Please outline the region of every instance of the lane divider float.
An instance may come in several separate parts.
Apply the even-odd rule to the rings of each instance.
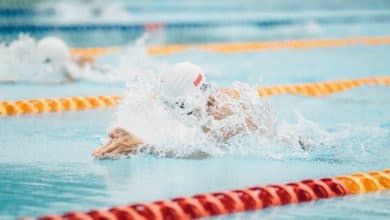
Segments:
[[[122,98],[121,96],[88,96],[86,97],[54,98],[38,99],[11,101],[6,101],[0,102],[0,116],[8,116],[35,113],[56,112],[78,110],[83,110],[116,106]],[[390,76],[384,77],[376,77],[335,81],[302,84],[262,87],[258,88],[258,96],[265,97],[285,94],[314,96],[324,96],[361,86],[370,85],[381,85],[390,86]]]
[[[174,220],[195,219],[205,217],[224,215],[232,213],[265,209],[266,208],[313,201],[323,199],[382,191],[390,189],[390,169],[386,169],[382,171],[376,171],[365,173],[357,173],[349,175],[318,179],[310,179],[284,184],[275,184],[264,186],[258,186],[235,190],[211,193],[203,193],[188,197],[179,197],[168,200],[163,200],[147,203],[139,203],[122,206],[116,206],[107,210],[96,209],[86,212],[79,212],[75,211],[69,212],[61,216],[57,215],[48,215],[37,218],[40,220],[142,220]]]
[[[35,99],[26,100],[12,101],[6,101],[0,102],[0,115],[15,115],[35,113],[53,112],[57,112],[77,110],[84,110],[98,108],[109,107],[116,106],[121,98],[120,96],[88,96],[86,97],[55,98]]]
[[[258,92],[259,96],[272,96],[286,94],[302,95],[313,96],[323,96],[348,90],[359,86],[376,85],[390,86],[390,76],[385,76],[383,77],[375,77],[355,79],[344,80],[323,82],[311,83],[300,84],[290,85],[286,85],[263,87],[259,87]]]
[[[188,50],[199,50],[223,53],[233,53],[253,51],[275,50],[280,49],[304,49],[330,47],[337,47],[355,45],[369,45],[373,46],[378,45],[386,45],[390,44],[390,37],[366,37],[364,38],[351,38],[329,39],[301,40],[286,41],[264,42],[231,43],[205,44],[194,45],[188,44],[169,45],[157,46],[147,48],[147,52],[151,55],[168,55],[174,53],[182,52]],[[73,56],[92,57],[106,54],[110,54],[119,52],[121,48],[113,47],[108,47],[106,48],[75,48],[70,50],[70,52]]]

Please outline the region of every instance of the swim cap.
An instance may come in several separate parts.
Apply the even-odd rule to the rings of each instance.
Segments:
[[[38,55],[41,61],[47,63],[59,64],[63,64],[69,61],[70,57],[69,50],[65,42],[58,38],[54,37],[47,37],[40,40],[37,45],[37,49]]]
[[[206,83],[206,79],[200,67],[196,65],[189,62],[182,62],[176,64],[172,66],[170,70],[162,76],[162,95],[168,98],[174,98],[178,99],[197,96],[201,94],[201,90],[205,87]]]

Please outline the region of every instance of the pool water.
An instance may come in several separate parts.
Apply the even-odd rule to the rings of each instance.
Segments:
[[[249,186],[344,174],[359,171],[381,170],[389,166],[390,125],[390,89],[385,87],[364,87],[321,98],[293,96],[281,96],[268,99],[280,119],[297,124],[296,111],[333,136],[332,142],[338,146],[333,149],[325,148],[302,154],[294,152],[282,152],[262,146],[250,146],[261,150],[259,155],[244,154],[229,155],[198,160],[172,159],[149,157],[140,157],[110,161],[95,161],[90,155],[91,151],[99,145],[113,119],[114,109],[104,109],[76,112],[54,113],[1,118],[0,184],[1,204],[0,215],[5,218],[20,216],[35,216],[45,213],[59,213],[71,210],[85,210],[98,207],[106,207],[140,201],[149,201],[183,195],[232,189]],[[228,56],[214,53],[191,52],[159,58],[174,62],[179,59],[192,60],[210,69],[211,80],[229,88],[233,80],[240,80],[254,85],[271,84],[282,84],[288,82],[305,82],[369,76],[373,73],[385,76],[389,64],[383,61],[390,56],[387,47],[365,47],[357,46],[331,49],[315,49],[303,51],[283,51],[233,54]],[[372,217],[384,218],[390,214],[387,208],[390,201],[388,192],[320,202],[238,215],[242,218],[290,218],[313,217],[328,218],[340,216],[345,217],[354,212],[354,219]],[[53,97],[79,95],[114,94],[124,94],[126,86],[119,84],[102,84],[89,82],[50,86],[20,84],[15,86],[0,85],[1,95],[8,100],[49,96]],[[371,66],[358,66],[362,56],[369,58]],[[270,62],[286,58],[283,65],[277,65]],[[223,67],[223,59],[232,65]],[[303,127],[301,132],[307,132],[308,127]],[[250,65],[249,59],[258,65]],[[311,66],[311,72],[303,66]]]
[[[77,112],[50,113],[7,117],[0,117],[0,219],[12,219],[23,216],[38,216],[51,213],[61,213],[73,210],[84,211],[95,208],[104,208],[136,202],[145,202],[204,192],[209,192],[291,181],[386,169],[390,164],[390,88],[381,86],[366,86],[324,97],[311,97],[287,95],[266,98],[279,120],[289,124],[295,130],[305,135],[314,133],[326,139],[325,145],[306,152],[287,146],[274,148],[263,143],[253,143],[241,152],[206,158],[200,160],[146,156],[115,160],[94,160],[91,155],[92,150],[101,145],[114,119],[116,108],[97,109]],[[230,88],[235,80],[255,86],[309,82],[379,76],[390,76],[390,46],[383,45],[373,46],[356,45],[352,46],[294,50],[286,49],[270,51],[225,54],[193,50],[170,55],[146,58],[159,62],[174,63],[184,61],[190,61],[203,67],[210,81],[218,86]],[[262,40],[364,36],[387,36],[390,32],[388,22],[359,22],[355,24],[324,24],[305,32],[303,27],[283,27],[267,30],[250,27],[225,27],[217,29],[192,30],[188,32],[167,31],[155,42],[164,43],[181,43]],[[216,219],[389,219],[390,192],[382,192],[326,200],[219,217]],[[104,83],[85,79],[74,83],[50,85],[22,83],[12,84],[0,84],[0,101],[48,97],[59,97],[97,95],[126,95],[126,83]],[[100,46],[120,44],[136,38],[138,34],[125,36],[122,32],[112,32],[119,38],[102,37],[100,32],[70,33],[58,31],[51,33],[30,33],[34,38],[50,34],[62,36],[73,46]],[[390,7],[386,1],[376,1],[379,8],[361,3],[363,9],[386,11]],[[99,61],[114,64],[117,55],[102,57]],[[15,39],[16,33],[2,35],[2,40]],[[147,8],[142,13],[151,13],[151,3]],[[227,6],[240,7],[232,1]],[[284,1],[280,1],[280,9],[287,10],[281,6]],[[87,35],[96,37],[89,41]],[[276,9],[268,5],[271,12]],[[172,11],[167,5],[165,10]]]

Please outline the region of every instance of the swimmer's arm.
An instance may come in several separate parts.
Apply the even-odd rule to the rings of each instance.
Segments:
[[[109,135],[110,139],[106,144],[99,148],[95,150],[92,154],[95,158],[100,158],[108,156],[111,156],[126,155],[137,150],[139,146],[144,144],[142,140],[138,137],[131,133],[119,128],[112,130]]]
[[[74,82],[75,80],[75,79],[69,72],[65,72],[64,76],[65,78],[65,83]]]
[[[209,96],[209,99],[207,104],[208,106],[208,110],[209,114],[213,115],[216,120],[221,120],[233,114],[233,112],[228,104],[221,105],[214,96]],[[235,100],[239,101],[240,97],[239,91],[238,90],[226,89],[219,89],[218,91],[223,94]],[[223,98],[223,97],[224,96],[220,97]]]
[[[219,89],[218,91],[235,99],[239,99],[240,97],[240,92],[238,90],[234,89]]]
[[[243,123],[240,127],[232,128],[223,128],[219,129],[220,134],[222,134],[223,141],[225,142],[229,140],[231,138],[242,132],[247,129],[248,129],[253,132],[260,131],[256,125],[251,119],[249,116],[247,119],[246,117],[244,124]],[[204,133],[208,133],[212,130],[210,128],[206,126],[203,126],[201,127]]]
[[[223,133],[223,137],[225,142],[229,140],[231,138],[237,135],[247,129],[253,132],[258,131],[258,127],[253,123],[249,117],[247,119],[246,117],[244,124],[242,124],[239,128],[226,130],[227,129],[221,129]]]
[[[229,116],[233,114],[233,112],[229,106],[228,105],[224,105],[220,106],[214,97],[209,97],[208,107],[208,112],[217,120],[222,120]],[[251,131],[256,132],[254,131],[259,131],[258,127],[253,121],[251,116],[248,114],[245,118],[245,122],[238,128],[232,129],[228,129],[224,128],[220,129],[220,132],[222,132],[224,141],[226,141],[231,138],[240,133],[245,129],[249,129]],[[224,89],[220,89],[219,91],[226,95],[235,99],[239,102],[240,95],[238,91],[236,90]],[[203,131],[207,133],[211,130],[203,126]],[[249,108],[243,103],[241,103],[241,108],[245,109]]]
[[[83,67],[88,64],[93,64],[95,61],[96,60],[92,57],[84,56],[80,56],[82,57],[78,57],[74,59],[75,62],[79,67]]]

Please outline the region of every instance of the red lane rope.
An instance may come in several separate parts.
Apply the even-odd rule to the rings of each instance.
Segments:
[[[265,208],[284,205],[311,201],[360,193],[365,193],[390,189],[390,169],[382,171],[375,171],[367,173],[358,173],[347,176],[341,176],[329,178],[315,179],[309,179],[291,183],[283,184],[275,184],[262,187],[259,186],[243,189],[221,192],[199,194],[189,197],[179,197],[174,199],[144,203],[131,204],[126,206],[117,206],[107,210],[99,210],[97,209],[86,212],[70,212],[61,216],[53,215],[48,215],[37,218],[40,220],[170,220],[193,219],[227,214],[231,213],[263,209]]]

